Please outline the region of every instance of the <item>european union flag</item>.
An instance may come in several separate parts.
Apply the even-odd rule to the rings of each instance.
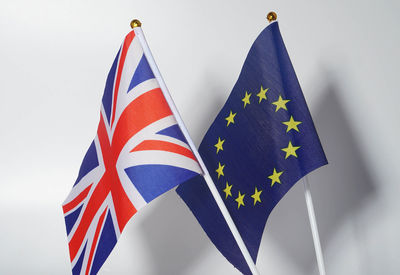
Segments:
[[[200,146],[199,151],[254,261],[256,261],[263,231],[268,217],[275,206],[294,184],[311,171],[328,163],[327,162],[309,111],[280,33],[278,23],[274,22],[264,29],[252,46],[244,64],[238,80],[225,104],[206,134]],[[211,240],[226,258],[243,273],[247,274],[251,273],[208,188],[202,177],[198,176],[179,186],[177,192],[189,207]]]

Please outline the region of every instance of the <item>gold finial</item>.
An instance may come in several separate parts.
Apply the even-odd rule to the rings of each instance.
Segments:
[[[277,20],[277,14],[274,12],[272,11],[268,13],[267,18],[270,23]]]
[[[130,25],[132,29],[136,27],[141,27],[141,22],[137,19],[135,19],[131,21]]]

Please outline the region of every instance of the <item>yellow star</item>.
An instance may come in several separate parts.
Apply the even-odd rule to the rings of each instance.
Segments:
[[[223,140],[220,139],[220,137],[218,137],[218,141],[217,144],[213,145],[217,148],[217,153],[216,151],[217,155],[219,151],[222,150],[223,152],[223,144],[225,141],[225,139]]]
[[[234,117],[235,117],[237,113],[232,113],[232,111],[230,111],[230,115],[224,119],[227,120],[227,127],[228,127],[230,123],[234,124]]]
[[[286,159],[290,156],[292,155],[296,157],[297,158],[296,150],[297,150],[301,147],[299,146],[293,146],[290,140],[288,146],[288,147],[280,149],[285,152],[286,152],[286,154],[285,159]]]
[[[261,86],[260,91],[256,96],[259,97],[259,103],[261,103],[262,99],[263,99],[267,100],[266,93],[267,92],[269,88],[263,89],[263,86]]]
[[[244,98],[242,100],[244,103],[244,109],[248,103],[249,105],[250,103],[250,97],[252,94],[253,93],[248,94],[246,90]]]
[[[245,194],[241,194],[239,190],[238,196],[235,200],[238,204],[238,209],[239,209],[241,205],[245,206],[244,202],[243,202]]]
[[[222,191],[225,193],[226,197],[227,200],[228,196],[232,196],[231,191],[232,185],[229,185],[227,181],[226,184],[226,188]]]
[[[221,164],[219,161],[218,165],[218,169],[216,169],[216,171],[218,174],[218,180],[222,174],[223,177],[224,175],[223,170],[225,166],[225,164],[221,166]]]
[[[254,200],[254,204],[255,206],[257,202],[260,202],[261,203],[260,195],[262,191],[263,190],[258,191],[257,187],[255,187],[255,193],[251,196]]]
[[[279,109],[283,108],[281,109],[287,110],[286,104],[291,100],[283,100],[281,96],[282,95],[280,95],[277,101],[273,102],[272,104],[276,105],[276,109],[275,111],[276,113]]]
[[[280,179],[281,174],[282,176],[283,171],[282,171],[278,173],[274,167],[273,174],[267,177],[272,180],[271,187],[273,187],[273,186],[276,182],[280,184],[281,184]]]
[[[303,122],[299,121],[295,121],[293,118],[293,116],[291,116],[289,121],[283,122],[282,123],[288,126],[286,132],[288,132],[292,129],[297,130],[295,131],[299,132],[297,125],[301,124]]]

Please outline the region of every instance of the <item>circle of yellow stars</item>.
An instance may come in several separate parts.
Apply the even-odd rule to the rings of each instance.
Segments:
[[[234,184],[230,184],[226,180],[224,191],[226,201],[231,196],[237,204],[237,209],[240,209],[241,206],[245,207],[245,198],[246,194],[242,194],[240,190],[237,191],[237,197],[233,197],[232,190]],[[286,126],[286,134],[292,130],[300,133],[298,126],[303,122],[299,121],[296,121],[292,115],[288,121],[283,121],[282,124]],[[287,159],[292,156],[296,158],[298,157],[296,151],[302,146],[294,146],[290,140],[288,146],[281,149],[285,154],[284,158]],[[275,106],[275,113],[281,110],[288,111],[287,107],[286,105],[292,100],[282,98],[281,94],[276,101],[270,103]],[[272,172],[273,173],[266,177],[270,180],[270,188],[273,188],[276,183],[282,184],[280,178],[284,171],[278,171],[274,167]],[[256,95],[257,98],[255,104],[262,104],[264,101],[268,103],[267,94],[270,88],[265,88],[261,85],[259,92]],[[253,195],[249,196],[253,199],[253,207],[258,203],[262,203],[261,195],[263,191],[262,189],[259,190],[256,185]],[[233,127],[230,125],[235,125],[235,119],[237,112],[230,110],[229,114],[225,119],[227,123],[225,127]],[[245,91],[242,99],[243,105],[243,109],[252,104],[251,99],[252,93]],[[224,144],[226,139],[219,136],[217,142],[214,146],[216,149],[216,154],[224,150]],[[218,168],[215,170],[219,179],[225,176],[224,173],[225,164],[218,163]]]

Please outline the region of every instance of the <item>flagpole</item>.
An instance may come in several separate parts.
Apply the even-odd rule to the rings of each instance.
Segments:
[[[316,256],[319,272],[320,275],[324,275],[326,274],[324,262],[321,245],[318,230],[315,213],[312,198],[309,184],[307,176],[304,176],[302,179],[304,190],[305,197],[310,225],[312,233],[313,240]],[[277,20],[277,14],[272,11],[267,14],[267,20],[271,23]]]
[[[324,275],[326,274],[324,262],[321,245],[318,230],[315,213],[311,194],[310,187],[307,176],[304,176],[302,180],[303,181],[304,191],[307,208],[312,235],[317,261],[319,272],[320,275]]]
[[[306,198],[308,217],[310,221],[311,232],[313,237],[315,253],[317,259],[318,269],[320,275],[326,275],[325,269],[324,258],[322,254],[321,242],[319,238],[317,220],[315,217],[314,205],[312,201],[310,187],[307,176],[304,176],[302,180],[304,188],[304,195]],[[267,18],[269,23],[276,21],[277,17],[275,12],[272,11],[267,14]]]
[[[259,275],[259,272],[241,236],[223,201],[201,157],[191,138],[185,125],[175,105],[153,57],[142,30],[140,21],[135,19],[131,21],[131,26],[138,38],[142,46],[145,55],[154,74],[160,85],[160,87],[169,106],[172,112],[175,117],[180,128],[199,164],[203,172],[203,176],[228,226],[232,233],[237,244],[244,257],[246,262],[250,269],[253,275]]]

